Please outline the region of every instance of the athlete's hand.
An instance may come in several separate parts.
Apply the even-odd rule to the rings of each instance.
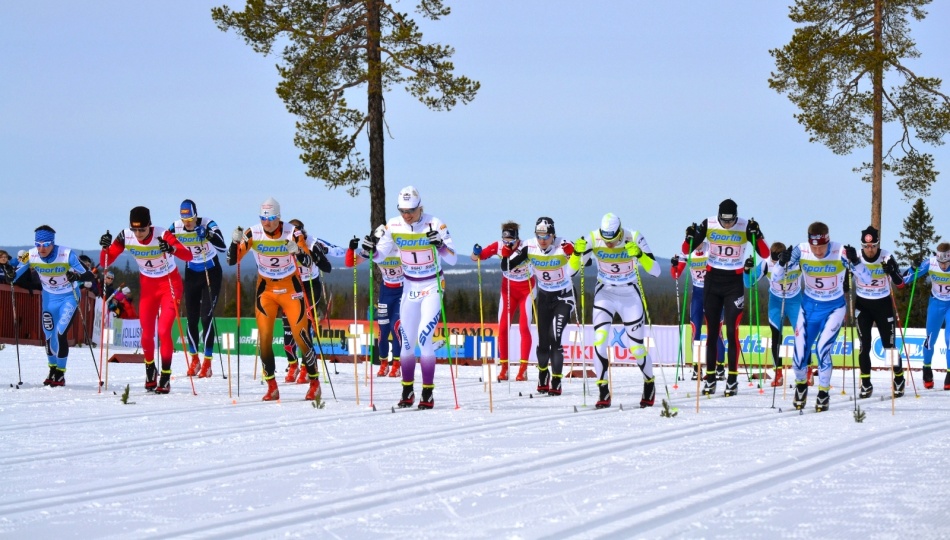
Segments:
[[[204,225],[200,225],[196,227],[195,231],[198,239],[201,241],[205,240],[207,236],[207,229]]]
[[[327,255],[329,252],[329,247],[323,243],[318,241],[315,244],[323,255]]]
[[[583,253],[587,251],[587,243],[586,238],[582,236],[574,241],[574,248],[576,252]]]
[[[112,235],[108,231],[100,237],[99,245],[104,249],[108,249],[112,243],[113,239]]]
[[[670,265],[670,270],[671,276],[674,280],[678,280],[682,273],[679,267],[680,259],[679,255],[674,255],[670,261],[671,267]]]
[[[75,272],[70,271],[66,273],[66,277],[68,282],[70,283],[74,283],[81,280],[81,275]]]
[[[480,256],[482,252],[483,247],[476,243],[473,247],[472,254],[474,256]]]
[[[743,270],[745,274],[750,274],[752,270],[754,267],[754,262],[752,258],[753,257],[748,257],[745,261],[744,265]]]
[[[363,238],[361,246],[363,250],[367,253],[371,254],[375,252],[376,246],[376,237],[372,234],[368,234]]]
[[[158,239],[159,248],[163,253],[174,254],[175,250],[175,247],[167,242],[163,237]]]
[[[628,241],[624,246],[625,250],[628,255],[632,257],[639,258],[643,254],[642,249],[638,246],[636,242],[632,241]]]
[[[698,227],[696,223],[692,223],[691,225],[686,228],[685,234],[685,238],[684,242],[691,245],[695,249],[697,246],[699,233],[698,232]]]
[[[7,283],[12,285],[16,272],[12,265],[7,264],[3,266],[3,272],[6,279]]]
[[[762,234],[758,224],[754,219],[750,219],[747,224],[747,228],[746,230],[747,236],[752,236],[754,235],[756,239],[762,239]]]
[[[300,265],[304,267],[310,267],[312,264],[312,260],[311,256],[307,253],[303,251],[298,250],[295,254],[295,258]]]
[[[294,255],[301,251],[299,247],[295,242],[288,240],[285,246],[285,247],[289,254]]]
[[[891,256],[886,260],[882,266],[886,273],[891,277],[892,281],[897,282],[902,282],[902,278],[899,269],[899,267],[895,258]]]
[[[845,245],[844,247],[845,255],[847,259],[852,265],[856,265],[860,263],[860,259],[858,257],[856,249],[850,245]]]
[[[791,258],[792,250],[789,248],[779,254],[777,262],[781,267],[786,267],[789,262]]]
[[[359,248],[360,242],[358,238],[359,237],[354,236],[349,242],[348,249],[354,251],[354,252]]]
[[[238,226],[233,230],[231,239],[233,243],[240,243],[245,239],[244,231],[242,227]]]
[[[440,249],[443,247],[444,243],[437,231],[431,229],[425,234],[430,244],[434,246],[438,249]]]
[[[501,256],[504,258],[510,258],[514,251],[511,246],[505,245],[501,250]]]

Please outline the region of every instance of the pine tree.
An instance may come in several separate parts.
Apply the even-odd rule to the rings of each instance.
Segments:
[[[902,240],[897,241],[894,256],[905,266],[919,266],[920,262],[927,259],[930,255],[932,247],[938,243],[941,237],[935,234],[932,217],[923,199],[917,199],[909,215],[903,222],[904,229],[899,235]],[[895,291],[899,311],[898,315],[902,322],[908,317],[907,327],[924,327],[926,323],[926,312],[931,289],[931,285],[923,276],[917,280],[910,316],[906,312],[912,286],[907,286]]]

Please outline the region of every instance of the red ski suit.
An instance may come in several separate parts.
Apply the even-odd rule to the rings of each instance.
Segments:
[[[519,360],[527,360],[530,354],[532,339],[529,326],[532,319],[531,313],[532,293],[536,286],[534,278],[529,272],[529,264],[527,261],[518,267],[510,271],[503,271],[498,319],[499,323],[498,342],[500,361],[505,362],[509,360],[508,330],[510,326],[512,317],[519,309],[520,353]],[[500,250],[502,246],[500,242],[495,242],[483,248],[479,256],[480,260],[486,260],[496,255],[500,257]]]

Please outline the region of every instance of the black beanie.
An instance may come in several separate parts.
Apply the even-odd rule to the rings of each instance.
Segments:
[[[149,209],[143,206],[136,206],[130,212],[130,226],[137,228],[145,227],[151,225],[150,213]]]
[[[868,244],[875,244],[879,243],[879,231],[871,225],[869,227],[862,231],[861,242]]]
[[[720,203],[719,208],[719,215],[725,215],[730,216],[737,217],[737,204],[731,199],[726,199]]]
[[[554,220],[548,217],[539,217],[536,223],[535,233],[556,235],[554,227]]]

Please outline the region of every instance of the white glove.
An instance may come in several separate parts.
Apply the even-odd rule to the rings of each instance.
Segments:
[[[385,225],[380,225],[374,230],[373,234],[375,238],[380,239],[384,236],[386,230]]]
[[[299,252],[299,247],[296,243],[292,241],[288,241],[286,245],[286,248],[288,252],[292,255],[297,255],[295,254]]]
[[[235,228],[232,234],[232,243],[239,243],[243,241],[244,237],[244,233],[243,228],[239,226],[239,227]]]

